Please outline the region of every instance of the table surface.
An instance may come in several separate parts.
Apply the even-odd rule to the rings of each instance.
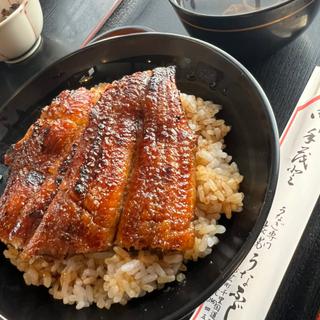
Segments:
[[[25,62],[15,65],[0,64],[0,106],[4,104],[17,89],[37,72],[60,57],[80,47],[98,23],[105,18],[115,0],[88,0],[84,1],[52,0],[40,0],[43,8],[44,20],[43,42],[40,51]],[[282,132],[315,66],[320,64],[320,39],[319,35],[320,17],[319,14],[309,29],[300,37],[265,61],[252,65],[246,65],[263,87],[271,103],[277,120],[280,134]],[[298,247],[275,298],[268,315],[267,319],[315,319],[319,305],[320,295],[320,202],[318,201]],[[111,28],[126,25],[143,25],[159,31],[183,34],[187,34],[167,0],[123,0],[112,15],[102,27],[100,33]]]

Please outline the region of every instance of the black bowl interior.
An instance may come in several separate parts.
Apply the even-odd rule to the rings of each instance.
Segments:
[[[0,314],[10,319],[164,319],[177,319],[193,309],[218,288],[235,269],[250,249],[265,221],[275,189],[278,170],[278,139],[276,125],[271,109],[265,96],[259,86],[247,71],[235,60],[218,49],[205,43],[185,37],[165,34],[149,33],[115,38],[93,44],[57,62],[31,80],[26,86],[17,93],[1,111],[0,128],[1,153],[3,154],[9,146],[23,136],[29,126],[37,117],[42,106],[49,102],[61,90],[67,88],[75,88],[81,85],[90,86],[100,82],[111,81],[138,70],[145,70],[156,66],[177,65],[177,84],[181,91],[213,100],[223,105],[223,111],[218,115],[232,125],[232,130],[227,139],[227,151],[231,153],[245,179],[241,188],[245,195],[245,208],[243,213],[235,215],[232,220],[220,222],[227,226],[227,232],[220,237],[221,241],[210,256],[195,263],[188,263],[187,281],[182,284],[172,284],[165,289],[131,301],[126,306],[114,305],[109,311],[91,307],[77,312],[73,306],[66,306],[50,297],[46,289],[26,286],[23,282],[22,275],[2,257],[0,264]],[[3,181],[2,188],[5,184],[6,168],[2,166]],[[87,76],[88,72],[92,67],[94,71],[92,78]]]

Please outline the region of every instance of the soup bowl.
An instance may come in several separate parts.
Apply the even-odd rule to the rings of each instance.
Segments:
[[[225,7],[225,10],[205,12],[205,10],[199,12],[190,5],[187,6],[183,4],[193,0],[169,0],[188,32],[195,37],[209,42],[222,48],[242,61],[246,62],[255,59],[263,59],[290,42],[306,30],[313,20],[319,9],[320,1],[316,0],[283,0],[277,1],[277,4],[259,9],[237,9],[238,7]],[[225,1],[212,0],[211,3],[217,2],[227,4],[242,2],[233,0]],[[256,1],[263,5],[263,0]],[[195,0],[193,4],[198,2]]]

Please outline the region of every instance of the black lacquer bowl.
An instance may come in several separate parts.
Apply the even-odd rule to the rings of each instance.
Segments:
[[[111,81],[138,70],[145,70],[156,66],[177,65],[177,84],[181,91],[213,100],[223,105],[223,110],[220,115],[233,127],[226,141],[228,150],[233,156],[245,178],[241,189],[246,195],[244,203],[245,207],[243,213],[235,215],[230,221],[221,221],[228,229],[211,255],[194,263],[188,263],[187,279],[184,284],[171,284],[169,289],[157,291],[142,298],[132,300],[125,306],[115,305],[109,310],[101,310],[94,306],[78,311],[72,306],[63,305],[61,301],[53,300],[45,288],[31,287],[25,285],[21,273],[4,258],[0,257],[0,314],[10,320],[29,319],[79,319],[83,320],[108,319],[178,319],[189,313],[224,283],[250,250],[267,217],[275,190],[278,175],[279,153],[277,126],[268,100],[257,82],[244,67],[234,59],[219,49],[206,43],[186,37],[176,35],[155,33],[148,33],[117,37],[99,42],[78,51],[58,61],[33,78],[1,109],[0,126],[1,153],[3,154],[9,146],[23,136],[29,126],[38,116],[40,108],[46,104],[62,89],[79,87],[81,85],[91,86],[102,81]],[[4,178],[1,183],[3,189],[7,172],[2,165],[1,170]],[[88,69],[94,70],[92,77],[88,76]]]
[[[222,48],[245,63],[265,58],[273,53],[294,39],[304,31],[311,23],[319,10],[320,4],[320,0],[282,0],[276,5],[257,11],[247,13],[228,15],[201,13],[187,9],[182,5],[184,0],[169,0],[189,33],[195,37],[209,42]],[[239,3],[242,1],[230,1],[235,3]],[[263,4],[263,0],[259,1]]]

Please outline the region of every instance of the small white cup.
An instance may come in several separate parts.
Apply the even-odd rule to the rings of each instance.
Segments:
[[[14,63],[22,61],[34,53],[41,43],[41,33],[43,26],[43,15],[39,0],[0,0],[0,15],[3,8],[4,9],[8,9],[12,3],[20,3],[19,7],[10,15],[3,20],[0,17],[0,61],[4,61],[7,63]]]

